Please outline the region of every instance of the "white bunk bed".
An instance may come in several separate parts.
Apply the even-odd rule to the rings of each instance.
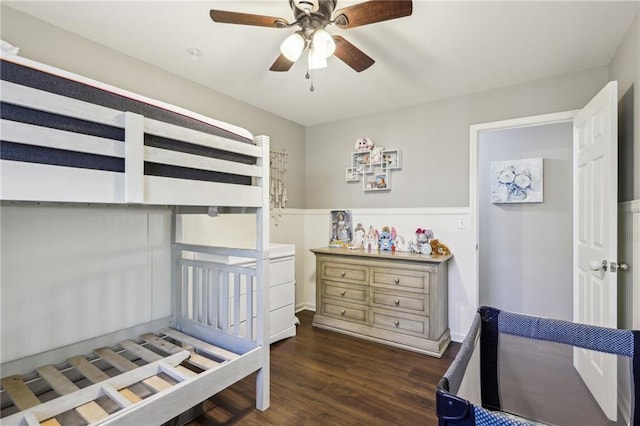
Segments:
[[[0,163],[0,195],[4,221],[24,216],[24,212],[76,208],[120,209],[117,213],[125,219],[147,209],[160,209],[172,237],[152,249],[167,253],[156,257],[147,246],[137,255],[164,259],[172,264],[164,268],[172,277],[154,276],[135,301],[110,302],[111,293],[93,307],[82,309],[77,328],[89,327],[110,309],[117,309],[117,322],[127,326],[96,335],[70,334],[82,337],[72,343],[56,337],[60,326],[53,320],[38,321],[35,336],[54,336],[32,353],[20,352],[32,325],[27,315],[36,296],[7,281],[3,270],[2,296],[1,423],[5,425],[68,424],[162,424],[256,371],[256,407],[261,410],[269,408],[268,254],[268,203],[269,137],[253,137],[248,131],[17,56],[2,52],[0,99],[2,103]],[[213,216],[224,209],[256,215],[256,246],[252,248],[204,247],[175,240],[179,215],[206,212]],[[142,322],[137,311],[147,298],[165,300],[167,315],[151,314]],[[62,285],[53,301],[65,298],[82,304],[82,286],[70,289]],[[215,260],[237,255],[255,263],[255,267],[242,267]],[[3,261],[13,258],[3,244]],[[8,233],[4,238],[22,239],[22,235]],[[164,287],[156,285],[156,281],[171,283]],[[13,229],[11,223],[3,223],[4,229]],[[98,297],[108,292],[96,289]],[[10,214],[17,205],[22,211]],[[52,240],[50,251],[58,247]]]

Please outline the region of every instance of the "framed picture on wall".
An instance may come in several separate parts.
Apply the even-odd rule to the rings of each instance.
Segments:
[[[525,159],[502,161],[495,161],[491,163],[491,203],[538,203],[543,202],[543,158],[530,158]]]

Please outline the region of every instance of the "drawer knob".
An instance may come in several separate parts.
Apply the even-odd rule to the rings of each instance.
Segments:
[[[394,301],[395,305],[399,305],[400,303],[399,299],[395,299]]]
[[[340,293],[341,296],[344,296],[345,295],[345,291],[343,289]]]
[[[342,271],[340,274],[341,277],[344,277],[346,274],[346,272]]]
[[[344,314],[346,313],[344,309],[342,310],[341,310],[340,314],[342,315],[346,315]]]
[[[399,284],[400,280],[399,278],[395,278],[394,281],[395,284]]]
[[[396,320],[395,319],[394,324],[397,328],[399,326],[399,322],[400,321]]]

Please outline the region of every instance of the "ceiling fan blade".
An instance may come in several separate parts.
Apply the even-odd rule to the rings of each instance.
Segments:
[[[278,58],[275,61],[270,68],[270,71],[283,72],[288,71],[293,65],[295,63],[289,60],[282,54],[280,54]]]
[[[336,11],[334,20],[336,25],[341,28],[350,28],[403,17],[412,15],[412,0],[372,0],[344,8]]]
[[[359,49],[339,35],[334,35],[333,38],[336,44],[336,49],[334,55],[356,71],[360,72],[365,70],[375,63],[375,61]]]
[[[282,18],[261,15],[257,15],[242,13],[217,10],[212,10],[210,10],[210,18],[215,22],[221,23],[236,24],[257,26],[279,28],[285,28],[289,26],[288,22]]]

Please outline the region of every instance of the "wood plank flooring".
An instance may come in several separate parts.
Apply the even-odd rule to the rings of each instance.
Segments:
[[[263,413],[255,409],[255,374],[226,389],[205,402],[203,408],[206,412],[187,424],[190,426],[229,425],[394,425],[437,424],[435,409],[435,386],[455,356],[460,345],[454,342],[440,359],[311,327],[313,312],[305,311],[296,314],[301,322],[297,330],[297,335],[271,345],[271,407]]]

